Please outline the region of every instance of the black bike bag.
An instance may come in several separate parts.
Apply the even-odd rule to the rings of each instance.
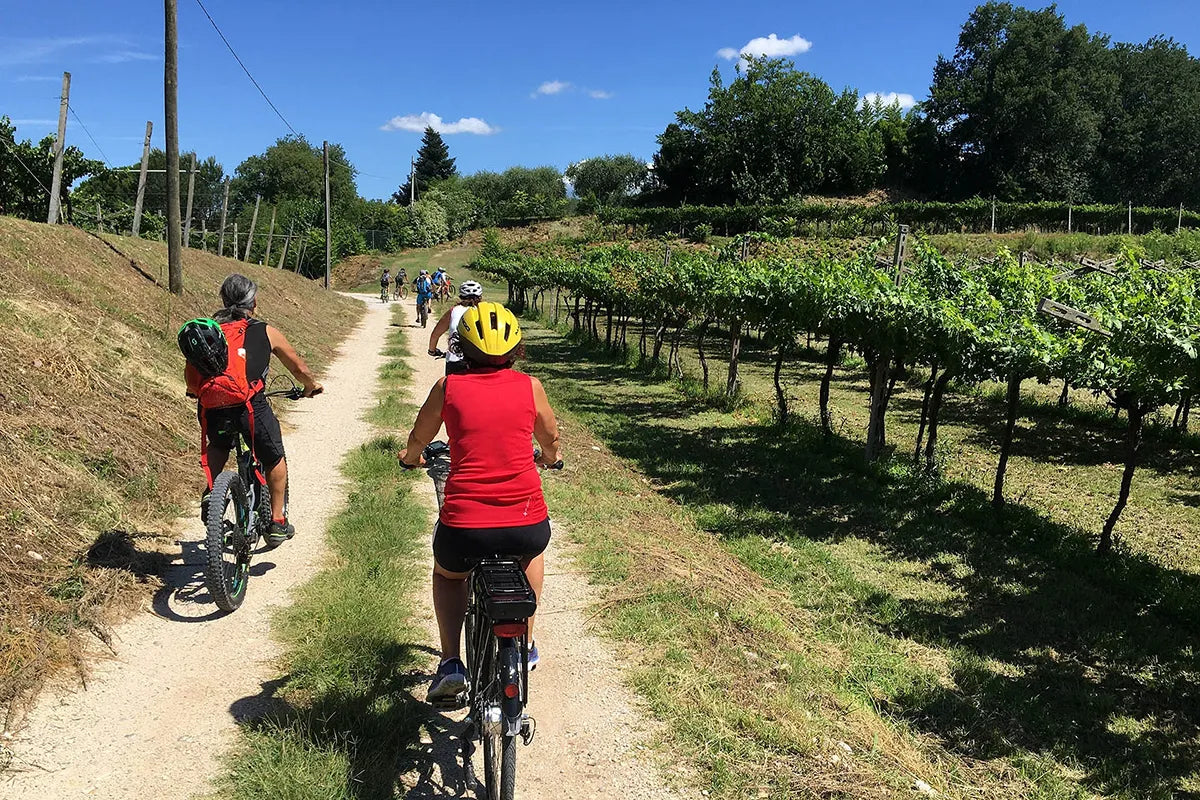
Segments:
[[[526,620],[536,612],[536,597],[519,562],[515,560],[488,559],[479,563],[477,571],[482,589],[482,600],[489,618],[494,622],[508,622]]]

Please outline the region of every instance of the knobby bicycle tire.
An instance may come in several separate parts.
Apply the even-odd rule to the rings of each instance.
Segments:
[[[249,524],[248,497],[240,476],[235,472],[223,472],[216,479],[209,499],[208,520],[206,528],[206,551],[207,559],[205,573],[206,584],[215,603],[223,611],[232,612],[240,606],[244,599],[249,578],[250,545],[246,538],[246,530]],[[232,524],[224,518],[229,503],[233,505],[235,520]],[[227,552],[233,556],[232,564],[225,562]]]

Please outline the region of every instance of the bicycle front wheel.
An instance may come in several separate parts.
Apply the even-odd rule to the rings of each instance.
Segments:
[[[233,612],[243,603],[248,583],[251,545],[249,540],[250,512],[246,489],[237,472],[222,472],[214,482],[207,512],[205,581],[213,600],[222,611]]]

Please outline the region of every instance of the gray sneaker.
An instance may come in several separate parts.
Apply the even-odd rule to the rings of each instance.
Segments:
[[[277,547],[286,541],[294,537],[295,533],[294,526],[288,522],[282,523],[273,520],[270,524],[267,530],[266,535],[267,544],[272,548]]]
[[[455,658],[447,660],[440,665],[430,685],[427,695],[427,703],[438,706],[457,705],[459,696],[466,692],[467,686],[467,678],[465,666],[461,660]]]

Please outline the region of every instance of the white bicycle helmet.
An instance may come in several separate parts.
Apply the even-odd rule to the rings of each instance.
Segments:
[[[483,294],[483,287],[477,281],[464,281],[459,288],[459,297],[463,299],[482,298]]]

